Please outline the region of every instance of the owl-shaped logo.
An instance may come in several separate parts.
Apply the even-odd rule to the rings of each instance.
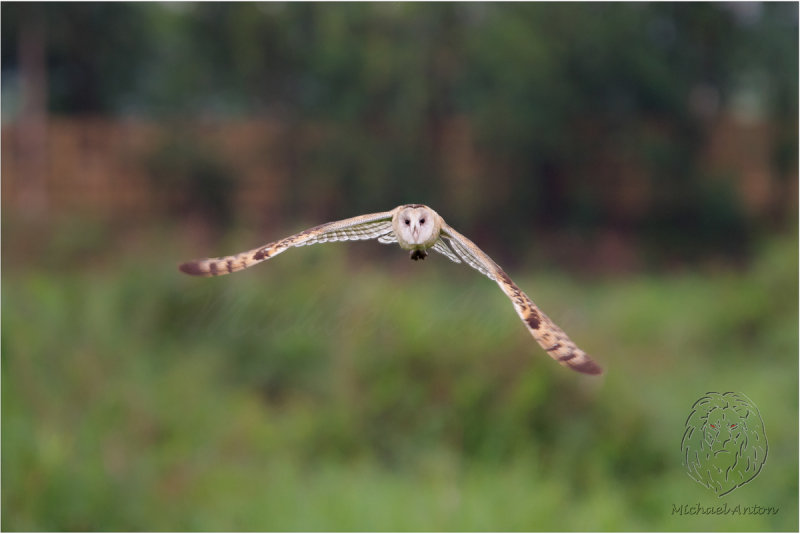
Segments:
[[[720,498],[755,478],[761,470],[766,460],[768,448],[763,422],[755,404],[743,394],[730,392],[723,393],[709,392],[695,402],[687,420],[681,444],[683,463],[690,477],[711,490]]]

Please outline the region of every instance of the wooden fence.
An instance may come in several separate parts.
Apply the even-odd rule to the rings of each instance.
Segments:
[[[237,179],[235,204],[244,208],[262,208],[271,206],[280,198],[287,179],[287,161],[274,149],[280,146],[281,126],[269,121],[250,121],[214,124],[194,124],[186,128],[159,127],[153,123],[138,121],[124,121],[102,118],[55,118],[34,129],[25,123],[5,125],[2,130],[2,208],[14,211],[32,209],[57,213],[79,210],[98,215],[156,215],[165,207],[159,200],[159,185],[152,174],[153,163],[160,150],[180,142],[181,135],[192,135],[193,142],[213,153],[204,156],[218,159]],[[38,131],[41,135],[31,135],[30,129]]]
[[[36,123],[20,121],[2,127],[2,202],[4,210],[59,213],[79,210],[88,213],[112,217],[161,216],[169,209],[153,171],[153,163],[164,147],[178,146],[183,138],[191,138],[193,146],[204,147],[236,180],[233,205],[241,212],[274,211],[291,191],[293,160],[314,140],[314,128],[299,128],[264,119],[220,122],[196,122],[173,125],[135,120],[83,117],[65,118],[51,117]],[[740,196],[752,215],[764,214],[778,206],[797,209],[797,174],[777,180],[773,164],[775,138],[765,123],[745,124],[724,116],[711,129],[702,164],[706,170],[729,176],[735,180]],[[456,119],[448,123],[442,145],[442,180],[458,188],[474,186],[479,162],[467,119]]]

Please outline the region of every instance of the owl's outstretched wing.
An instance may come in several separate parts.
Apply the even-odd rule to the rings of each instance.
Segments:
[[[338,241],[377,239],[382,242],[387,242],[393,234],[392,223],[393,211],[363,215],[320,225],[254,249],[231,256],[202,259],[180,264],[179,269],[186,274],[198,276],[213,276],[226,274],[245,269],[279,254],[290,248],[320,243]]]
[[[579,372],[595,375],[602,373],[602,368],[587,354],[583,351],[548,317],[532,301],[489,256],[482,251],[471,241],[448,225],[443,223],[441,236],[460,257],[466,263],[496,282],[503,291],[511,300],[517,313],[533,337],[550,356],[561,364]]]
[[[459,257],[444,240],[440,238],[433,244],[432,249],[446,256],[452,261],[456,263],[463,263]]]

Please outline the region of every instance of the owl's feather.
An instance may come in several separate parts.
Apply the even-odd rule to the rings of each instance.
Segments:
[[[447,257],[452,261],[456,263],[462,263],[461,259],[453,251],[450,247],[444,240],[440,238],[433,246],[432,249],[442,254]]]

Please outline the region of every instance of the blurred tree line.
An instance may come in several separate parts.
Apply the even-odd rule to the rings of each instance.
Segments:
[[[402,202],[427,202],[480,236],[488,221],[505,231],[501,243],[563,228],[590,241],[602,229],[611,229],[655,254],[692,258],[705,253],[744,253],[752,239],[796,220],[796,203],[781,192],[796,196],[797,160],[798,9],[796,3],[690,4],[658,3],[609,4],[377,3],[154,3],[72,4],[3,4],[2,41],[4,120],[12,120],[19,94],[20,61],[28,32],[43,25],[48,113],[150,117],[176,126],[174,135],[191,137],[186,120],[264,116],[286,124],[285,155],[292,162],[293,198],[284,199],[286,213],[295,213],[309,203],[322,204],[324,215],[335,217],[386,209]],[[772,137],[770,178],[776,191],[773,203],[756,215],[747,211],[731,176],[719,176],[701,164],[711,127],[724,113],[769,124]],[[463,155],[450,153],[452,137],[465,131],[473,141],[481,164],[465,159],[462,177],[442,179],[443,166]],[[195,178],[189,163],[189,180],[202,190],[199,203],[231,201],[219,191],[236,183],[222,171]],[[307,150],[307,124],[317,124],[324,141]],[[230,206],[211,207],[211,212],[229,214]],[[209,157],[207,149],[183,151]],[[171,162],[158,168],[177,171]]]

